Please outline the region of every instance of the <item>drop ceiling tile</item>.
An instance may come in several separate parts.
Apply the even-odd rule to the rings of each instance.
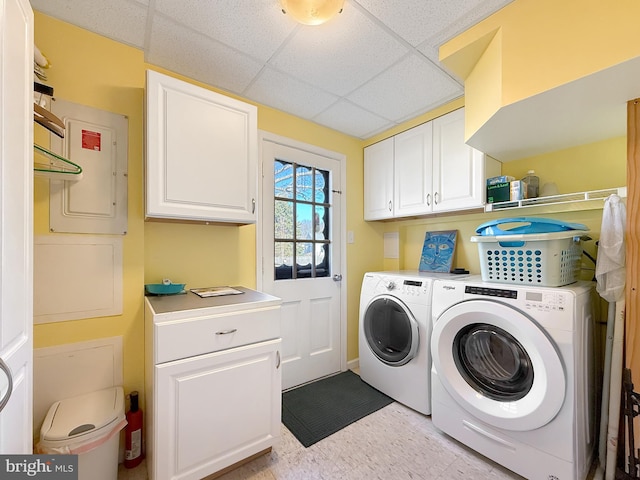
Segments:
[[[352,7],[347,3],[342,13],[327,23],[316,27],[304,26],[299,29],[269,63],[280,71],[285,71],[297,78],[331,93],[341,96],[346,94],[363,84],[372,76],[377,74],[396,61],[408,52],[408,48],[358,9]]]
[[[348,96],[348,100],[372,112],[398,122],[417,112],[424,112],[455,98],[463,95],[463,87],[452,79],[441,70],[415,54],[411,54],[397,64],[393,66]]]
[[[457,19],[467,11],[481,4],[485,0],[449,0],[445,1],[405,0],[400,1],[394,0],[355,0],[365,9],[409,43],[415,47],[434,34],[438,32]]]
[[[364,139],[380,131],[393,127],[394,123],[389,121],[348,102],[341,100],[333,105],[313,119],[315,122],[355,137]]]
[[[155,5],[156,10],[163,13],[176,22],[185,25],[207,36],[241,51],[262,61],[268,60],[296,26],[297,24],[283,14],[278,2],[273,0],[254,0],[248,1],[226,0],[156,0]]]
[[[311,118],[327,108],[338,100],[336,96],[329,94],[282,73],[269,68],[265,68],[247,90],[242,94],[258,102],[303,118]]]
[[[106,2],[102,0],[30,0],[32,8],[48,15],[117,41],[139,48],[144,48],[144,38],[147,13],[147,8],[140,3],[124,0],[111,0]],[[39,48],[46,50],[46,46],[43,45]]]
[[[262,65],[254,60],[216,41],[174,23],[156,14],[153,23],[150,42],[147,54],[146,61],[216,87],[238,94],[244,90],[261,69]]]

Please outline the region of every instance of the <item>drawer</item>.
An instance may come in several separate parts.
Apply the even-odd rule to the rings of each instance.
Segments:
[[[173,321],[154,325],[154,364],[160,364],[166,362],[250,344],[280,337],[280,306],[246,310],[218,315],[213,315]]]

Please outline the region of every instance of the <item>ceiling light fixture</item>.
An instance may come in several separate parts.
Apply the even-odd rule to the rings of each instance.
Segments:
[[[329,20],[337,14],[342,12],[344,0],[280,0],[283,13],[291,15],[297,22],[307,25],[319,25]]]

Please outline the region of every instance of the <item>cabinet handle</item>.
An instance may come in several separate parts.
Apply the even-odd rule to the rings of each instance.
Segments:
[[[438,203],[438,192],[435,192],[434,197],[434,204],[437,205]]]
[[[392,210],[392,201],[389,201],[389,206],[388,208],[391,213]]]
[[[238,329],[234,328],[232,329],[221,331],[216,332],[216,335],[225,335],[235,333],[237,330]]]
[[[427,194],[426,200],[427,206],[430,206],[431,204],[431,194]]]
[[[252,214],[254,214],[255,213],[256,201],[254,197],[252,200]]]
[[[279,368],[281,364],[280,354],[279,349],[276,353],[276,369],[280,369]]]

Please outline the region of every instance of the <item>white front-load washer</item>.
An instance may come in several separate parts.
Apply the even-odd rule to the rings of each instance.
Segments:
[[[369,272],[364,275],[360,299],[359,332],[359,366],[361,379],[370,385],[397,401],[417,411],[427,415],[431,413],[430,388],[431,355],[429,345],[431,330],[431,295],[434,278],[455,278],[457,275],[411,271],[400,271],[398,272]]]
[[[473,449],[528,479],[583,480],[587,475],[593,456],[595,420],[595,361],[593,353],[594,287],[593,282],[580,282],[564,287],[533,287],[482,282],[479,277],[469,277],[460,282],[435,281],[433,294],[432,373],[432,421],[436,427]]]

